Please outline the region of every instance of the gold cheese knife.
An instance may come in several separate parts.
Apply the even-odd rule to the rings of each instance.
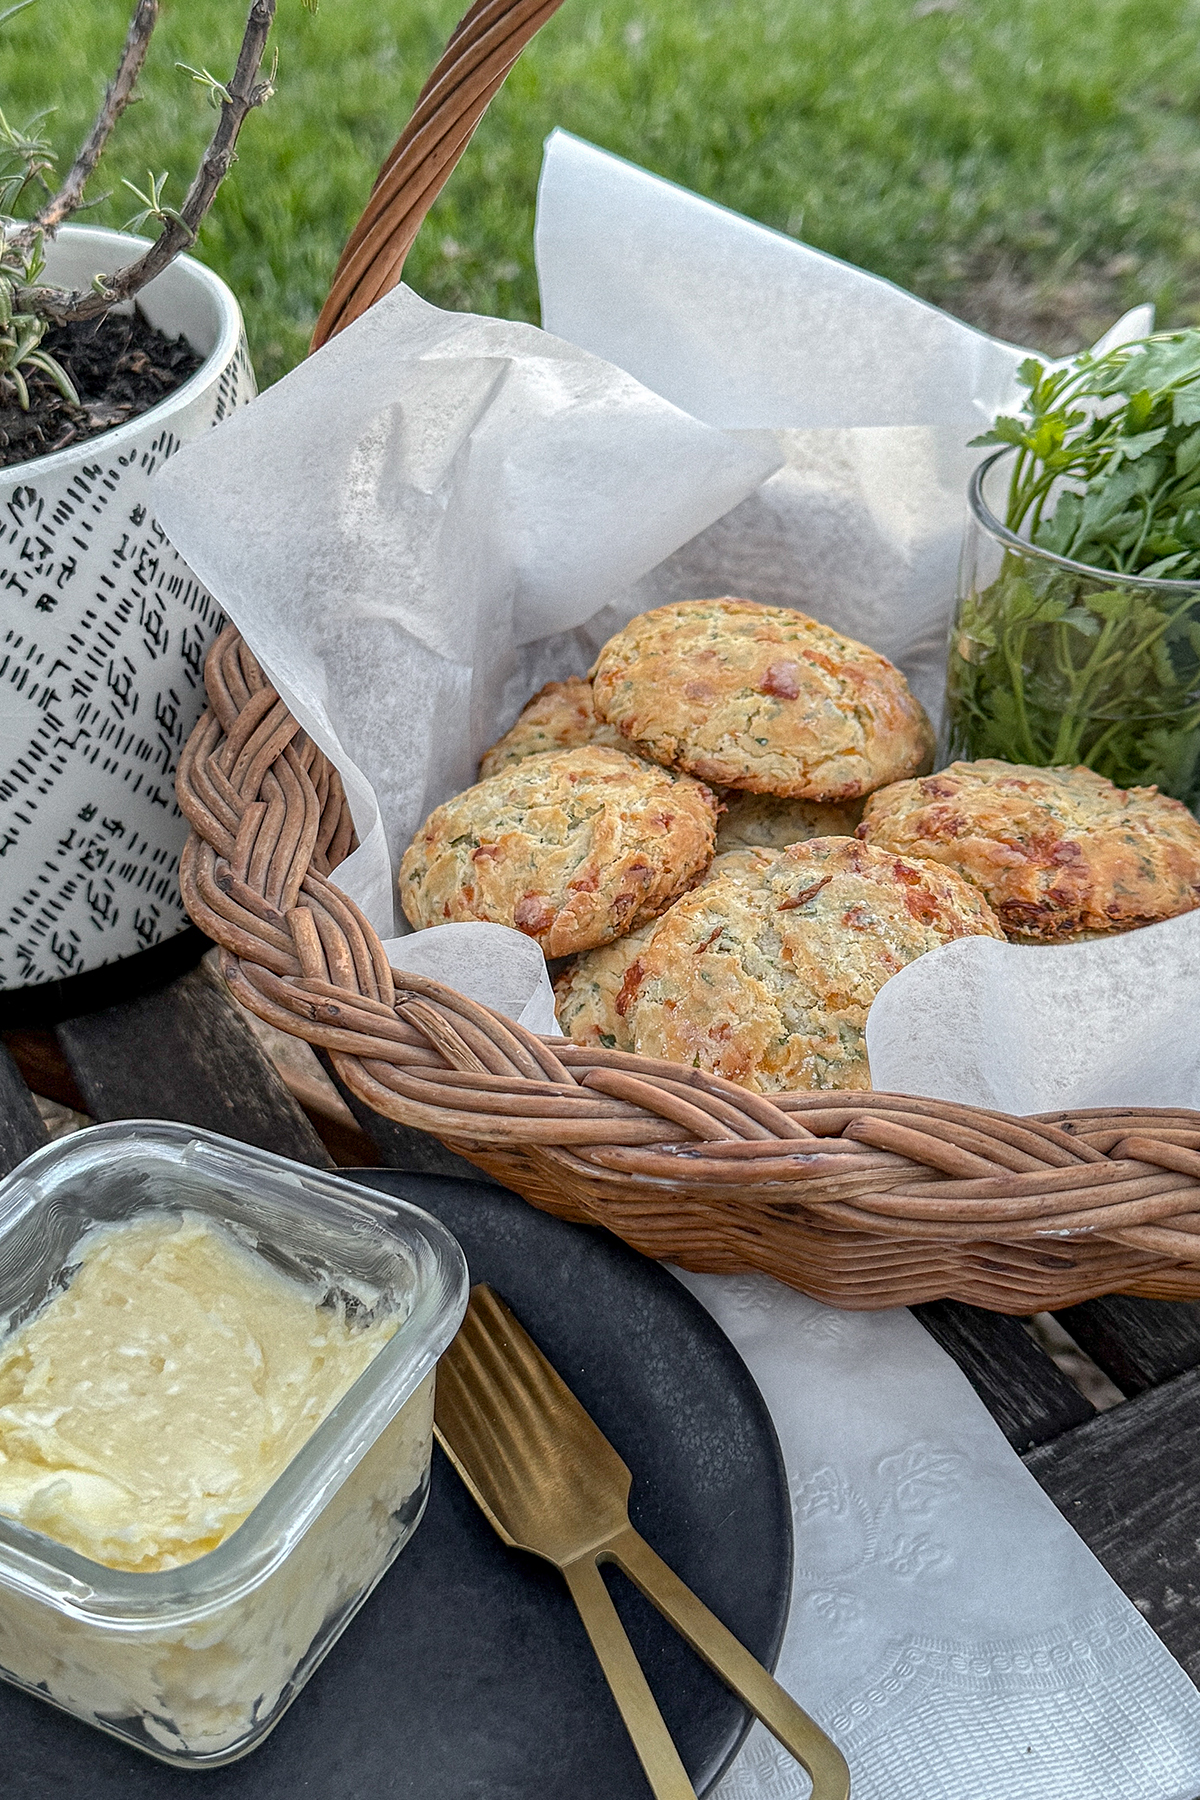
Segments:
[[[614,1562],[804,1767],[812,1781],[812,1800],[849,1800],[848,1766],[834,1744],[634,1530],[628,1517],[631,1472],[505,1304],[487,1285],[473,1286],[464,1324],[437,1366],[435,1428],[439,1441],[502,1541],[545,1558],[562,1571],[657,1800],[695,1800],[695,1793],[599,1572],[599,1563]]]

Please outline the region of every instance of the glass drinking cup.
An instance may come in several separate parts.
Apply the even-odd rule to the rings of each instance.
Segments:
[[[1002,450],[983,461],[972,477],[955,615],[949,642],[946,702],[940,762],[992,758],[1038,766],[1085,764],[1123,788],[1153,784],[1193,808],[1200,802],[1200,582],[1157,580],[1099,570],[1040,549],[1007,529],[996,515],[1004,510],[1012,450]]]

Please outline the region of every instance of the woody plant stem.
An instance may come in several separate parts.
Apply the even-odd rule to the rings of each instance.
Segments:
[[[194,243],[201,223],[234,161],[237,138],[247,115],[272,95],[271,81],[258,78],[276,8],[276,0],[253,0],[233,77],[223,91],[217,125],[179,212],[163,213],[160,236],[140,258],[111,275],[97,278],[94,288],[73,292],[44,286],[21,289],[15,299],[21,310],[35,312],[56,325],[98,317],[137,293]],[[28,230],[52,229],[80,205],[84,183],[98,160],[105,141],[132,94],[158,12],[159,0],[139,0],[115,79],[110,85],[95,123],[61,189],[42,212]]]
[[[160,0],[139,0],[128,30],[114,77],[108,85],[96,119],[60,188],[46,203],[31,222],[12,234],[7,243],[21,253],[30,249],[39,233],[52,233],[81,206],[86,183],[95,171],[109,136],[132,97],[143,66],[151,37],[159,16]]]

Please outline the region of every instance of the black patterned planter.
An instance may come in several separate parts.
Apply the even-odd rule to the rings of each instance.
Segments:
[[[154,518],[151,477],[163,460],[255,394],[239,307],[225,283],[193,259],[180,257],[138,297],[152,324],[172,336],[182,333],[205,358],[202,368],[160,405],[99,438],[0,472],[0,994],[58,983],[163,944],[188,928],[178,887],[178,860],[188,831],[174,798],[177,755],[203,708],[203,660],[222,622],[218,605],[172,549]],[[81,286],[129,262],[142,241],[97,228],[67,226],[46,252],[50,277]]]

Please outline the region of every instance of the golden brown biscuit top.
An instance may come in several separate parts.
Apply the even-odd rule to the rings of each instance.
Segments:
[[[559,976],[554,985],[556,1019],[564,1033],[574,1041],[631,1051],[636,1048],[626,1021],[631,993],[626,974],[650,941],[661,920],[669,914],[670,908],[662,916],[613,942],[576,957]],[[778,852],[761,849],[747,849],[718,854],[695,885],[702,886],[724,875],[757,873],[768,866]]]
[[[747,845],[728,849],[718,848],[710,865],[695,885],[703,886],[724,876],[735,875],[757,875],[770,866],[780,853],[779,849],[761,845],[751,846]]]
[[[661,912],[708,865],[715,835],[716,799],[704,785],[607,747],[596,745],[524,758],[437,808],[415,836],[402,861],[398,886],[405,914],[416,927],[479,919],[509,925],[534,938],[550,958],[572,954],[606,943]]]
[[[1036,768],[984,758],[974,763],[957,762],[936,775],[895,784],[870,798],[858,834],[870,844],[937,861],[972,880],[987,896],[1008,933],[1049,941],[1079,934],[1123,930],[1176,915],[1200,905],[1200,826],[1184,805],[1149,788],[1123,790],[1086,767]]]
[[[616,748],[627,748],[616,728],[597,719],[593,705],[592,682],[585,678],[576,676],[560,682],[549,682],[526,704],[513,726],[483,754],[479,768],[480,779],[486,779],[508,765],[527,756],[597,743]]]
[[[865,1042],[866,1013],[882,984],[932,947],[966,936],[1004,937],[999,924],[980,892],[948,869],[879,851],[852,838],[827,838],[795,844],[755,870],[737,869],[691,891],[667,911],[624,974],[619,1003],[635,1050],[708,1069],[759,1091],[869,1087]]]
[[[725,597],[675,603],[641,614],[605,644],[592,671],[596,714],[619,729],[627,742],[655,760],[728,787],[818,801],[850,800],[931,764],[934,734],[900,672],[878,653],[791,609]]]

